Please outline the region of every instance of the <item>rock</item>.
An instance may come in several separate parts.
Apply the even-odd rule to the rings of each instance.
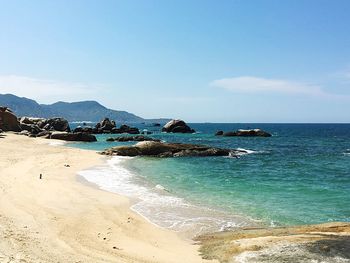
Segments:
[[[70,129],[69,124],[67,120],[63,118],[51,118],[53,119],[48,119],[44,121],[44,127],[47,126],[49,127],[44,130],[48,130],[61,131],[70,132]]]
[[[9,131],[20,132],[21,130],[19,123],[19,122],[16,116],[9,108],[5,107],[0,107],[0,129],[2,129],[4,131]]]
[[[100,131],[105,131],[104,133],[108,132],[106,131],[111,131],[112,129],[116,127],[116,123],[112,120],[111,120],[108,118],[104,118],[103,120],[96,124],[95,128]]]
[[[160,140],[158,139],[154,139],[146,136],[138,135],[136,136],[122,136],[120,137],[108,138],[106,141],[112,142],[111,141],[125,142],[132,141],[155,141],[160,142]]]
[[[127,125],[122,125],[118,128],[116,128],[112,129],[111,133],[116,134],[126,133],[131,134],[138,134],[140,133],[139,129],[135,127],[131,127]]]
[[[215,135],[216,136],[220,136],[224,134],[225,133],[221,130],[220,130],[216,132]]]
[[[149,135],[153,133],[152,131],[147,131],[149,130],[145,129],[140,133],[142,134]]]
[[[31,134],[35,134],[35,135],[41,132],[43,130],[41,129],[36,125],[34,124],[28,124],[20,122],[20,127],[22,130],[26,130],[30,132]]]
[[[88,133],[94,133],[98,131],[94,128],[90,126],[79,126],[73,130],[73,133],[81,132]]]
[[[167,133],[171,132],[176,133],[193,133],[196,131],[192,129],[182,120],[172,120],[163,126],[162,131],[163,132],[167,132]]]
[[[225,136],[234,136],[251,137],[269,137],[273,136],[271,134],[260,129],[256,129],[244,130],[241,129],[233,132],[227,132],[222,135]]]
[[[42,131],[37,134],[36,133],[36,137],[40,137],[49,138],[51,134],[51,132],[44,130]]]
[[[23,130],[17,134],[22,135],[23,135],[27,136],[31,134],[30,133],[28,130]]]
[[[198,145],[175,143],[167,143],[152,141],[144,141],[132,146],[122,146],[110,148],[105,150],[100,154],[107,155],[134,156],[141,156],[164,157],[174,157],[197,156],[234,156],[240,152],[241,153],[243,151],[224,149],[212,147],[202,145]]]
[[[48,131],[60,131],[69,132],[71,131],[69,125],[68,121],[66,119],[57,117],[58,118],[44,119],[43,119],[37,122],[37,126],[38,124],[39,128],[44,129]]]
[[[34,123],[30,118],[26,117],[21,117],[19,121],[21,124],[26,124],[31,125],[29,124],[34,124]]]
[[[159,123],[153,123],[152,126],[155,127],[160,127],[162,125]]]
[[[50,139],[54,139],[70,141],[78,141],[89,142],[93,142],[97,141],[95,136],[91,134],[79,132],[75,133],[61,132],[53,132],[49,137]]]

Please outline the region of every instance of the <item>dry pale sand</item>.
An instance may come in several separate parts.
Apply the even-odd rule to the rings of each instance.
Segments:
[[[102,162],[102,157],[92,151],[76,149],[60,146],[55,147],[48,145],[49,140],[29,138],[24,136],[10,134],[6,134],[4,138],[0,138],[0,262],[95,262],[198,262],[207,262],[199,256],[198,247],[182,239],[175,233],[154,226],[129,209],[129,202],[127,198],[100,190],[77,181],[77,172]],[[43,179],[38,179],[41,172]],[[65,163],[71,167],[64,167]]]

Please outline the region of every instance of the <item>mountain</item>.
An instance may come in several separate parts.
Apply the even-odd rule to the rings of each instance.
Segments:
[[[9,94],[0,94],[0,106],[6,106],[13,110],[17,116],[25,116],[49,118],[50,117],[63,117],[70,121],[91,121],[95,122],[99,121],[105,117],[112,119],[118,122],[144,122],[144,119],[131,113],[124,111],[118,111],[107,108],[95,101],[85,101],[68,103],[66,102],[57,102],[53,104],[45,105],[47,104],[39,104],[35,101],[30,99]]]

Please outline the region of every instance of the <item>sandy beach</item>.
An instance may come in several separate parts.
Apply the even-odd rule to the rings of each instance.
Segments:
[[[36,139],[7,133],[0,141],[0,189],[1,193],[0,208],[0,262],[178,262],[208,262],[199,257],[198,246],[181,238],[175,233],[154,226],[129,209],[129,200],[125,197],[103,191],[83,183],[77,179],[77,172],[101,163],[104,158],[92,151],[49,145],[54,140]]]

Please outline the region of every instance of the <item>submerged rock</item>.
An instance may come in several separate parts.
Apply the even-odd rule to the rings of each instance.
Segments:
[[[171,157],[200,156],[234,156],[239,153],[242,153],[242,151],[224,149],[212,147],[201,145],[185,144],[179,143],[167,143],[152,141],[144,141],[132,146],[123,146],[115,147],[105,150],[100,154],[107,155],[134,156],[142,156],[165,157]]]
[[[96,137],[94,135],[86,133],[79,132],[77,133],[59,132],[54,132],[48,137],[51,139],[55,139],[69,141],[78,141],[89,142],[93,142],[97,141]]]
[[[164,132],[171,133],[169,132],[176,133],[194,133],[195,131],[195,130],[191,128],[182,120],[171,120],[163,126],[162,131],[163,132]]]
[[[224,133],[221,129],[219,132],[218,130],[215,134],[215,136],[220,136],[224,134]]]
[[[120,142],[137,141],[155,141],[160,142],[160,140],[145,136],[141,135],[136,135],[138,136],[125,136],[110,138],[109,138],[105,140],[111,142],[116,141]]]
[[[236,131],[225,132],[225,133],[221,131],[217,132],[215,135],[231,136],[251,137],[269,137],[273,136],[269,133],[260,129],[252,129],[246,130],[240,129]]]

